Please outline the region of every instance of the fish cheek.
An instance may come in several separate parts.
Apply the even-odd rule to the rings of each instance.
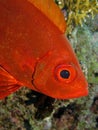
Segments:
[[[61,82],[56,79],[54,75],[54,70],[53,72],[54,68],[52,66],[48,66],[45,64],[41,64],[37,65],[36,71],[33,78],[33,84],[38,91],[46,95],[50,96],[54,98],[59,98],[64,99],[66,94],[70,93],[70,85],[68,84],[63,83],[65,82]]]
[[[40,62],[42,63],[37,64],[34,75],[33,76],[33,84],[38,91],[52,97],[56,97],[55,96],[56,91],[58,91],[56,88],[56,86],[57,82],[55,81],[53,69],[54,69],[54,66],[50,64],[49,65],[49,60],[48,63],[44,61]]]

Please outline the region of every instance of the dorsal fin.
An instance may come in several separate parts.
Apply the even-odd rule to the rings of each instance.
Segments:
[[[63,13],[61,11],[57,5],[52,1],[54,0],[27,0],[30,2],[44,14],[60,29],[64,34],[66,27],[66,25]]]

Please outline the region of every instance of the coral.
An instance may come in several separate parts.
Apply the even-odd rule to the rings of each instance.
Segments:
[[[67,13],[67,28],[66,33],[69,34],[71,33],[74,27],[80,24],[81,26],[84,20],[85,21],[87,20],[85,19],[91,15],[93,19],[95,15],[98,14],[98,1],[96,0],[56,0],[56,3],[58,3],[60,7],[65,8],[65,9]]]

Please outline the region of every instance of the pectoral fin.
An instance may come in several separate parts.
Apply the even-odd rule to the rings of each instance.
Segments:
[[[21,84],[12,76],[4,69],[0,66],[0,99],[4,98],[17,90],[21,87]]]

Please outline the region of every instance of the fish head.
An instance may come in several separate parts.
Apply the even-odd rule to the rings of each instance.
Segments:
[[[35,72],[33,76],[33,85],[35,86],[36,90],[44,94],[54,98],[60,99],[64,99],[77,98],[79,97],[88,95],[88,87],[87,89],[88,84],[85,78],[80,66],[76,57],[71,46],[70,46],[69,42],[66,37],[64,39],[63,37],[61,41],[58,40],[56,41],[62,43],[58,45],[58,42],[55,49],[50,51],[50,53],[48,54],[39,61],[36,66]]]

